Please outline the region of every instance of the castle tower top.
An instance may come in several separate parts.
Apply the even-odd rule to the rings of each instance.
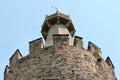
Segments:
[[[22,55],[18,48],[13,54],[10,59],[9,66],[6,66],[4,73],[4,80],[117,80],[114,71],[114,66],[110,58],[108,56],[106,60],[103,59],[101,50],[98,46],[93,43],[89,41],[88,44],[88,49],[85,49],[83,45],[83,38],[78,36],[75,36],[73,41],[73,36],[75,32],[75,30],[69,15],[62,14],[58,9],[56,13],[49,16],[46,16],[44,23],[42,27],[42,34],[45,40],[45,46],[41,37],[30,42],[29,43],[29,54],[24,57]]]
[[[71,19],[69,15],[63,14],[61,11],[57,10],[56,13],[52,14],[53,15],[46,16],[46,17],[42,26],[41,32],[46,42],[46,45],[44,46],[49,46],[54,44],[52,42],[54,41],[52,39],[54,34],[69,34],[69,37],[72,37],[70,38],[69,39],[69,44],[73,45],[72,44],[72,40],[71,40],[73,36],[75,32],[75,29]]]

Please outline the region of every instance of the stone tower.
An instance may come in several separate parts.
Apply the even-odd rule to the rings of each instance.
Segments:
[[[42,26],[41,32],[45,41],[45,46],[42,39],[43,38],[39,38],[30,42],[29,43],[29,53],[28,55],[24,57],[22,56],[20,51],[17,49],[9,60],[10,60],[10,62],[9,66],[6,66],[4,73],[4,80],[117,80],[115,76],[114,69],[114,65],[113,65],[111,60],[108,56],[106,60],[105,61],[102,57],[101,49],[97,46],[91,42],[88,42],[88,49],[84,49],[83,44],[82,37],[74,36],[75,29],[73,24],[71,20],[69,15],[66,15],[57,10],[57,12],[51,15],[47,16],[46,17],[44,22]],[[73,40],[73,35],[74,37],[74,39]]]

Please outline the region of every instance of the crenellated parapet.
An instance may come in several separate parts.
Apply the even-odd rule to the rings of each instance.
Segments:
[[[5,68],[4,73],[4,80],[8,80],[9,74],[9,67],[8,64]]]
[[[15,65],[16,61],[17,61],[22,58],[22,55],[20,51],[19,50],[18,48],[14,53],[9,60],[10,60],[10,68]]]
[[[10,58],[9,60],[10,62],[9,63],[9,67],[8,64],[5,68],[4,75],[4,80],[10,80],[9,77],[12,72],[13,74],[13,71],[15,67],[18,60],[22,59],[22,55],[20,51],[18,50],[20,49],[17,49]]]
[[[100,48],[91,42],[89,40],[88,45],[88,49],[87,50],[92,52],[92,53],[99,63],[100,61],[101,63],[102,57],[101,48]]]
[[[98,46],[93,43],[89,41],[88,44],[88,49],[89,51],[97,53],[97,52],[101,52],[101,50]]]
[[[98,62],[101,62],[102,58],[101,48],[100,48],[96,45],[93,43],[89,41],[88,43],[88,47],[87,51],[91,52],[91,54],[95,57]],[[74,39],[74,44],[73,45],[81,49],[84,49],[83,44],[83,38],[78,36],[75,36]]]
[[[65,65],[64,62],[66,62],[66,64],[68,64],[70,63],[65,60],[69,60],[71,61],[70,64],[77,65],[79,65],[75,68],[83,69],[84,71],[84,67],[86,67],[90,68],[90,70],[95,70],[99,72],[102,72],[98,69],[103,69],[104,72],[104,65],[106,70],[115,77],[114,68],[114,66],[110,58],[108,56],[107,59],[104,61],[102,58],[101,50],[98,46],[91,42],[88,42],[88,49],[84,49],[83,44],[83,38],[78,36],[75,36],[74,39],[74,43],[73,45],[69,45],[69,35],[67,34],[54,34],[53,37],[53,45],[48,47],[44,47],[44,44],[42,38],[39,38],[30,42],[29,43],[29,53],[31,53],[24,58],[23,58],[21,53],[18,48],[10,59],[10,66],[6,66],[4,73],[4,80],[8,80],[12,78],[14,76],[16,78],[14,75],[17,75],[19,78],[19,73],[20,73],[20,75],[24,74],[28,74],[30,69],[31,70],[33,75],[33,70],[32,72],[33,68],[36,73],[38,71],[35,69],[39,69],[38,72],[42,70],[42,67],[46,69],[44,70],[49,70],[47,69],[52,67],[50,67],[47,65],[55,65],[59,64]],[[59,55],[59,56],[63,56],[64,58],[61,57],[58,58],[58,53]],[[59,67],[55,67],[55,69],[59,69]],[[44,74],[42,72],[41,71],[40,75]],[[21,70],[17,72],[20,72],[18,73],[16,72],[17,70]],[[94,72],[89,73],[92,75]],[[34,77],[31,77],[31,79],[34,79]],[[89,69],[85,68],[88,70],[89,72]],[[103,74],[107,74],[109,73],[105,73]],[[28,79],[29,80],[29,76],[28,77],[27,75]],[[42,75],[40,78],[42,79]],[[46,66],[48,67],[49,68],[46,68]],[[57,59],[58,61],[58,62],[56,61]],[[82,66],[82,67],[79,66],[83,65]],[[76,73],[79,74],[79,73],[80,72]],[[45,74],[46,76],[47,74],[47,73]],[[35,77],[35,78],[39,79],[36,77]],[[19,79],[20,78],[16,79],[19,80]],[[59,59],[59,58],[60,58],[60,62]],[[63,60],[64,60],[66,61],[62,61]],[[95,63],[98,62],[97,64]],[[68,67],[67,65],[65,66]],[[54,72],[54,67],[53,70]],[[65,72],[67,71],[62,71]],[[99,74],[101,73],[96,73]],[[37,62],[38,60],[38,64]],[[33,67],[34,65],[34,69]],[[58,70],[57,72],[59,72]],[[50,73],[52,73],[51,71]],[[65,73],[64,75],[66,75]],[[24,79],[26,80],[26,78]],[[63,80],[62,78],[61,80]],[[52,60],[54,61],[51,61]],[[42,66],[43,65],[45,66]],[[86,73],[87,75],[87,72]]]
[[[40,49],[43,48],[44,48],[44,44],[42,38],[39,38],[30,42],[29,43],[29,48],[30,54],[35,52],[35,51]]]
[[[79,47],[79,48],[83,48],[83,38],[78,36],[75,36],[74,39],[74,44],[72,45]]]
[[[115,74],[114,69],[115,68],[109,56],[108,56],[105,61],[110,68],[110,69],[112,72],[112,73],[114,76],[115,78]],[[117,78],[115,79],[117,80]]]
[[[114,68],[114,66],[110,58],[111,57],[107,57],[105,61],[113,70]]]
[[[5,68],[4,74],[8,74],[9,72],[9,68],[8,64]]]

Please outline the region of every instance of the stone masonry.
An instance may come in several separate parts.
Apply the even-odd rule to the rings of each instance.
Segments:
[[[16,50],[10,59],[10,63],[8,67],[7,65],[4,72],[4,80],[117,80],[117,79],[114,72],[114,66],[110,58],[108,56],[106,60],[105,61],[102,57],[101,49],[93,43],[92,42],[88,42],[88,49],[84,49],[83,44],[82,37],[76,36],[73,38],[75,31],[74,27],[71,20],[69,16],[57,11],[56,13],[51,15],[46,18],[44,23],[43,24],[41,32],[42,32],[46,44],[44,45],[42,38],[39,38],[30,42],[29,43],[29,54],[26,56],[24,58],[18,48],[17,50]],[[55,30],[54,31],[50,30],[51,28]],[[61,31],[62,29],[63,31],[63,32]]]

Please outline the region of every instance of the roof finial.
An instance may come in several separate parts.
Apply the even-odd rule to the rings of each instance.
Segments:
[[[52,6],[53,9],[57,11],[55,12],[61,12],[61,10],[56,7]]]

